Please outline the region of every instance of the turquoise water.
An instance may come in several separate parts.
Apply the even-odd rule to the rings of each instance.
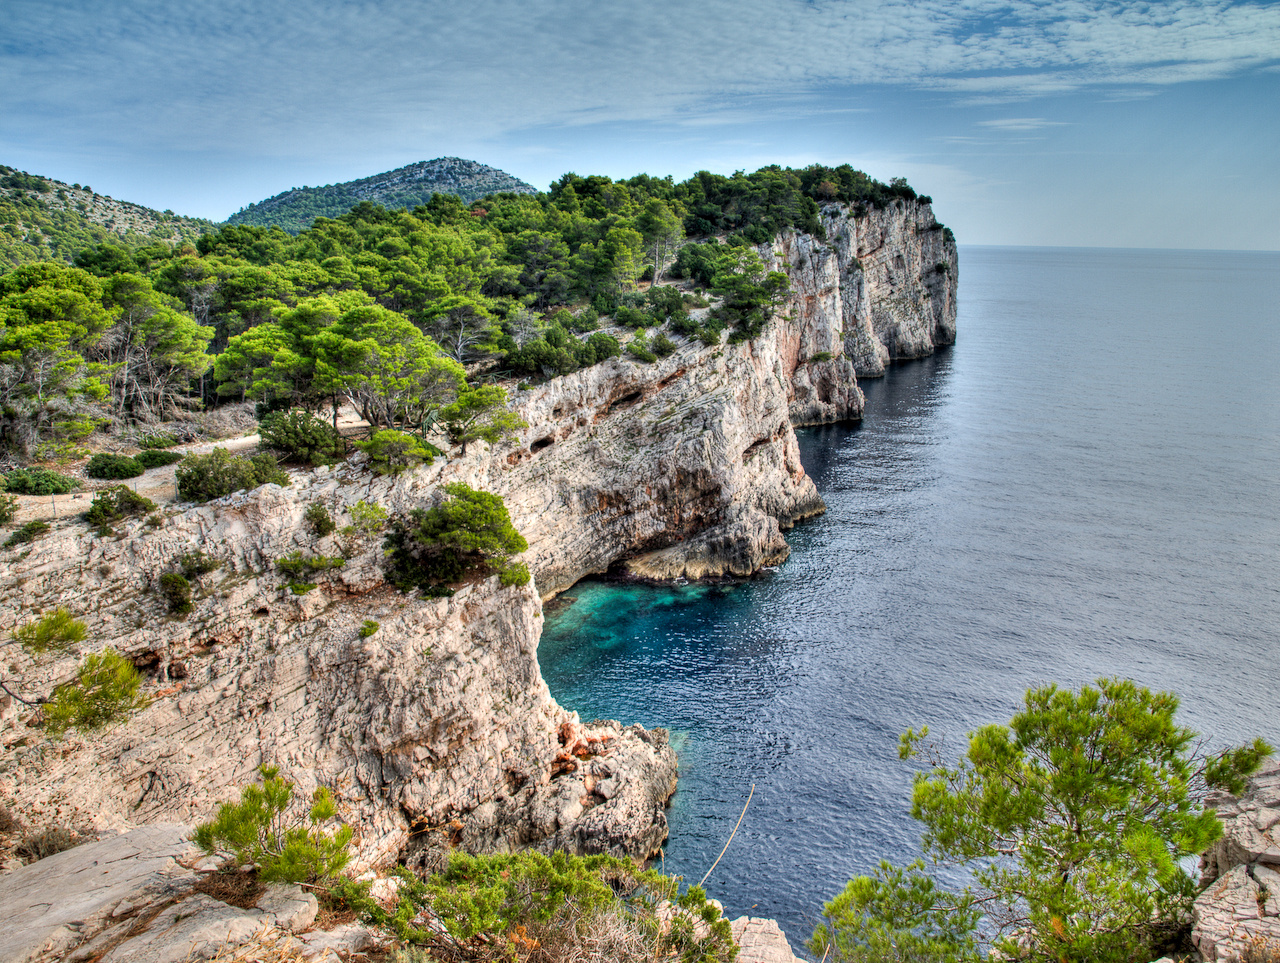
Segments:
[[[918,832],[907,811],[912,769],[895,756],[898,733],[926,722],[958,748],[967,729],[1011,716],[1027,687],[1051,681],[1073,686],[1112,673],[1181,694],[1184,720],[1217,743],[1258,734],[1280,740],[1280,485],[1280,255],[1259,254],[962,248],[958,344],[931,358],[894,367],[882,380],[864,382],[868,412],[863,424],[800,431],[802,458],[830,510],[788,534],[793,556],[775,572],[736,584],[664,588],[584,582],[565,593],[574,601],[549,609],[539,658],[553,695],[580,714],[668,727],[681,758],[681,783],[671,806],[666,868],[696,881],[713,864],[754,784],[755,794],[739,835],[706,885],[730,912],[777,917],[796,945],[810,933],[822,906],[852,875],[915,855]]]

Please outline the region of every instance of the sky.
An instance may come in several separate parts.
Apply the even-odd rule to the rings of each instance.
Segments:
[[[5,0],[0,33],[0,162],[158,209],[221,220],[245,205],[293,187],[341,182],[441,156],[461,156],[495,166],[543,189],[563,173],[686,177],[701,169],[727,174],[771,164],[849,163],[883,180],[904,175],[965,244],[1280,250],[1280,2],[1079,0],[457,0],[210,0],[185,4],[147,0]]]

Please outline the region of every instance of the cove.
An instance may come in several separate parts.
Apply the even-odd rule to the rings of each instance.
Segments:
[[[1280,256],[1264,254],[965,248],[962,252],[959,335],[955,347],[862,384],[868,400],[863,424],[800,431],[802,459],[829,511],[787,533],[793,555],[775,571],[742,582],[668,587],[580,582],[549,608],[538,659],[555,698],[581,714],[669,728],[682,761],[664,867],[696,882],[718,855],[754,783],[757,788],[743,827],[706,886],[730,913],[776,917],[796,945],[809,934],[825,899],[883,858],[904,862],[916,853],[917,828],[908,815],[912,767],[896,759],[898,734],[927,723],[958,753],[968,729],[1009,719],[1027,687],[1050,682],[1073,687],[1102,675],[1121,675],[1182,696],[1181,719],[1216,744],[1261,735],[1276,742],[1280,705],[1274,661],[1280,649],[1280,495],[1280,326],[1271,295],[1280,288]]]

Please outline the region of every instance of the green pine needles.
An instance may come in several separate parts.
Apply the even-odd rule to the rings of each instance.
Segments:
[[[145,706],[148,700],[138,692],[141,678],[134,664],[110,648],[87,656],[79,668],[75,682],[56,688],[52,698],[44,706],[45,727],[50,733],[59,734],[73,728],[83,731],[93,731],[125,718],[134,710]]]
[[[493,570],[503,576],[503,585],[525,585],[529,579],[527,567],[510,563],[510,557],[528,549],[527,542],[514,527],[501,497],[487,492],[477,491],[462,483],[441,486],[448,498],[434,508],[413,510],[407,519],[392,519],[386,541],[389,580],[405,591],[418,587],[438,594],[445,583],[455,583],[480,570]]]
[[[345,824],[331,832],[324,828],[336,815],[336,806],[331,792],[325,787],[319,787],[313,792],[309,808],[294,801],[294,784],[280,777],[278,767],[264,765],[259,767],[261,782],[243,787],[240,801],[223,803],[213,821],[198,826],[192,839],[207,853],[231,852],[242,866],[256,866],[260,880],[271,882],[312,882],[336,876],[348,861],[353,829]]]
[[[1105,963],[1155,958],[1188,913],[1196,891],[1184,860],[1205,850],[1221,833],[1221,823],[1202,804],[1208,789],[1238,790],[1273,749],[1261,740],[1207,757],[1197,752],[1196,733],[1174,722],[1178,698],[1119,679],[1102,679],[1075,692],[1051,685],[1026,692],[1024,707],[1007,725],[986,725],[970,735],[964,758],[948,766],[925,729],[902,736],[903,758],[924,754],[932,768],[915,777],[911,814],[924,825],[922,847],[930,862],[966,870],[974,884],[959,893],[943,891],[918,863],[903,870],[884,864],[874,876],[856,878],[825,910],[829,923],[816,931],[810,946],[819,954],[832,950],[834,960],[920,959],[945,962],[979,960],[980,931],[1004,958],[1053,963]],[[914,948],[911,957],[883,954],[888,946]]]

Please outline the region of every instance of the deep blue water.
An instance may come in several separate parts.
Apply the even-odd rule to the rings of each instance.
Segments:
[[[803,460],[829,511],[789,533],[793,556],[773,574],[735,585],[658,588],[582,583],[566,593],[577,601],[548,613],[539,659],[554,697],[583,715],[668,727],[682,762],[664,867],[695,882],[712,865],[754,784],[755,794],[739,835],[706,885],[730,913],[777,917],[795,946],[808,936],[825,900],[880,859],[907,860],[916,853],[918,831],[908,814],[911,766],[896,759],[898,733],[927,722],[957,753],[969,728],[1010,718],[1027,687],[1052,681],[1070,687],[1110,674],[1181,694],[1182,720],[1218,743],[1257,735],[1280,739],[1280,254],[963,247],[960,258],[959,341],[930,359],[896,366],[883,380],[863,382],[868,408],[863,424],[801,431]]]

